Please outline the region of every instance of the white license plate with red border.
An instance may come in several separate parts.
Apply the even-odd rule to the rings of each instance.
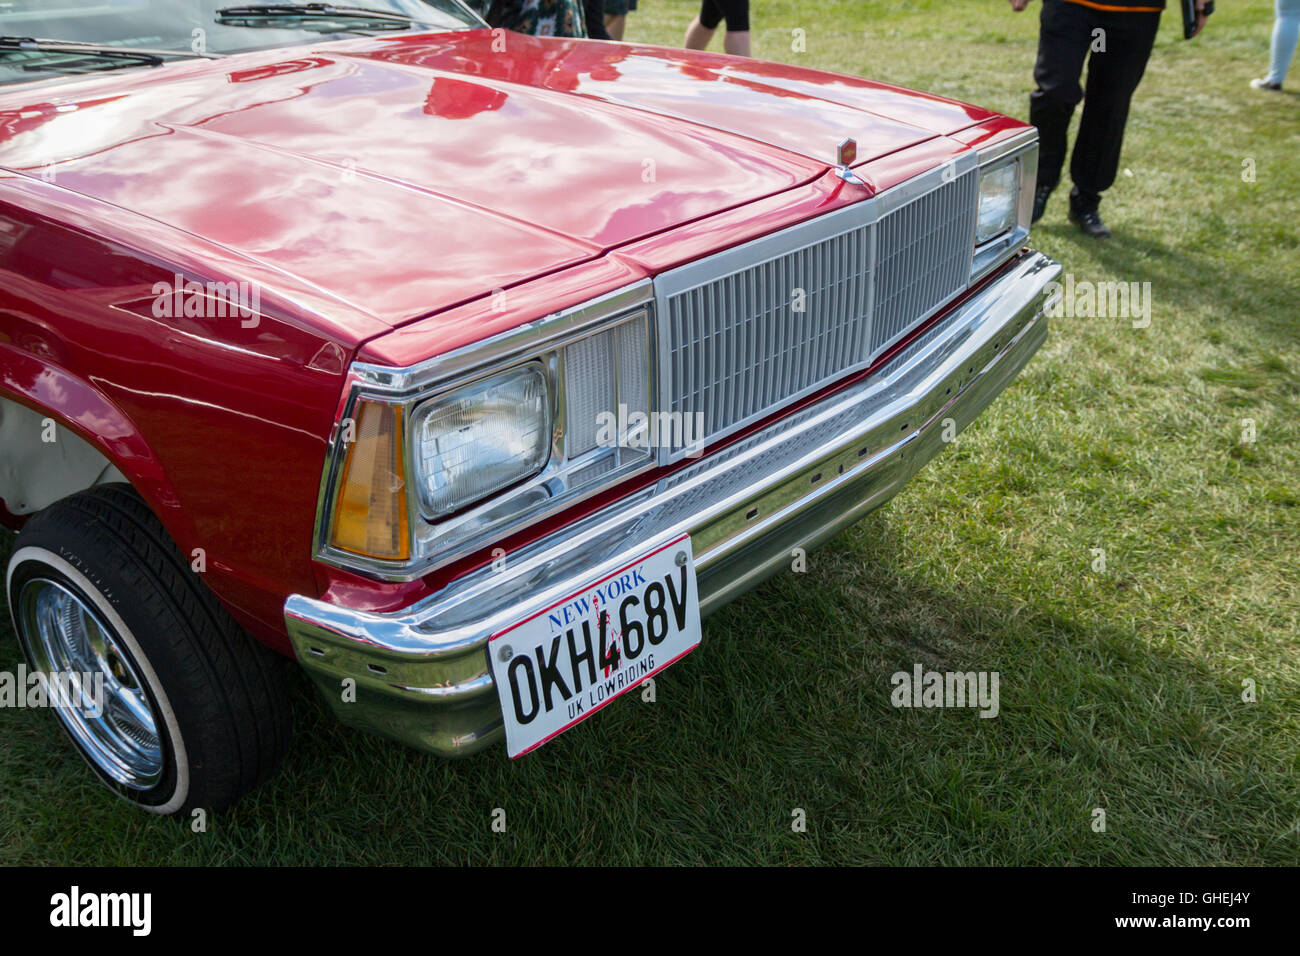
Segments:
[[[690,537],[684,535],[617,569],[551,606],[491,636],[487,648],[504,720],[508,753],[511,758],[522,756],[595,713],[613,700],[676,661],[700,644],[702,629]]]

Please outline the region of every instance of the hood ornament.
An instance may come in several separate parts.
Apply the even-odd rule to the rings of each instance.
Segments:
[[[840,179],[849,184],[866,187],[868,184],[851,169],[852,164],[857,161],[857,140],[849,137],[840,143],[838,149],[838,167],[835,173]]]

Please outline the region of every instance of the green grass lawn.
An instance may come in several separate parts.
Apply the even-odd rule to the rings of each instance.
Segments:
[[[295,749],[279,776],[203,833],[140,814],[101,791],[48,714],[0,710],[0,862],[86,864],[599,863],[1300,864],[1300,351],[1299,96],[1255,93],[1246,81],[1265,72],[1272,3],[1266,0],[1223,3],[1204,36],[1187,43],[1169,14],[1132,112],[1120,178],[1102,206],[1116,238],[1097,244],[1068,227],[1062,189],[1031,240],[1079,279],[1151,282],[1152,324],[1143,330],[1117,319],[1056,319],[1051,338],[1016,384],[892,503],[811,556],[809,574],[779,577],[706,622],[703,647],[660,677],[655,704],[632,694],[526,759],[511,763],[500,750],[449,763],[338,726],[302,680],[297,684]],[[755,55],[888,80],[1025,116],[1039,7],[1014,15],[1003,0],[755,0]],[[889,704],[890,675],[919,663],[930,669],[999,671],[1001,714],[990,720],[968,710],[896,710]],[[643,0],[627,38],[676,46],[697,4],[683,0]],[[20,654],[7,624],[0,626],[0,670],[16,667]],[[806,29],[807,52],[791,52],[793,29]],[[807,832],[791,831],[794,808],[806,811]],[[490,828],[496,807],[506,809],[506,833]],[[1106,810],[1106,832],[1093,832],[1093,809]],[[1244,680],[1255,681],[1257,701],[1242,702]],[[1093,571],[1096,548],[1105,549],[1106,572]]]

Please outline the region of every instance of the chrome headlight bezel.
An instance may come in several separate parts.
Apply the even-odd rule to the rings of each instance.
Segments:
[[[1030,129],[982,150],[978,153],[979,175],[971,282],[979,280],[1003,263],[1024,243],[1029,234],[1033,200],[1037,174],[1038,139],[1036,130]],[[995,182],[994,177],[1007,175],[1007,168],[1012,169],[1016,184],[1012,219],[1006,228],[994,235],[981,237],[979,233],[979,205],[983,200],[985,182]]]
[[[331,545],[335,501],[348,452],[338,424],[331,439],[319,497],[314,548],[315,558],[326,564],[390,581],[411,581],[580,502],[657,464],[656,453],[620,444],[602,444],[570,455],[565,358],[570,349],[617,330],[634,330],[633,345],[643,346],[646,359],[645,403],[648,411],[657,400],[654,306],[651,281],[644,280],[574,308],[556,313],[403,370],[354,362],[336,422],[353,421],[366,402],[402,407],[406,510],[410,539],[410,557],[400,560],[372,558]],[[539,470],[452,512],[439,515],[425,503],[419,489],[418,436],[416,431],[422,411],[491,379],[525,367],[536,367],[547,382],[551,439],[548,457]]]

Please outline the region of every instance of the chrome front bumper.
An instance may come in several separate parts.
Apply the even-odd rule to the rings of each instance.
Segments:
[[[708,614],[792,563],[793,549],[814,547],[889,499],[952,436],[983,410],[1025,365],[1047,336],[1042,289],[1061,271],[1058,263],[1032,251],[1014,260],[998,276],[871,376],[517,552],[451,583],[440,592],[399,612],[380,614],[357,611],[294,594],[285,604],[287,627],[298,657],[344,722],[444,756],[467,754],[503,739],[501,716],[485,649],[490,635],[582,588],[611,570],[686,531],[692,536],[702,614]],[[345,700],[343,680],[355,680],[355,702]]]

